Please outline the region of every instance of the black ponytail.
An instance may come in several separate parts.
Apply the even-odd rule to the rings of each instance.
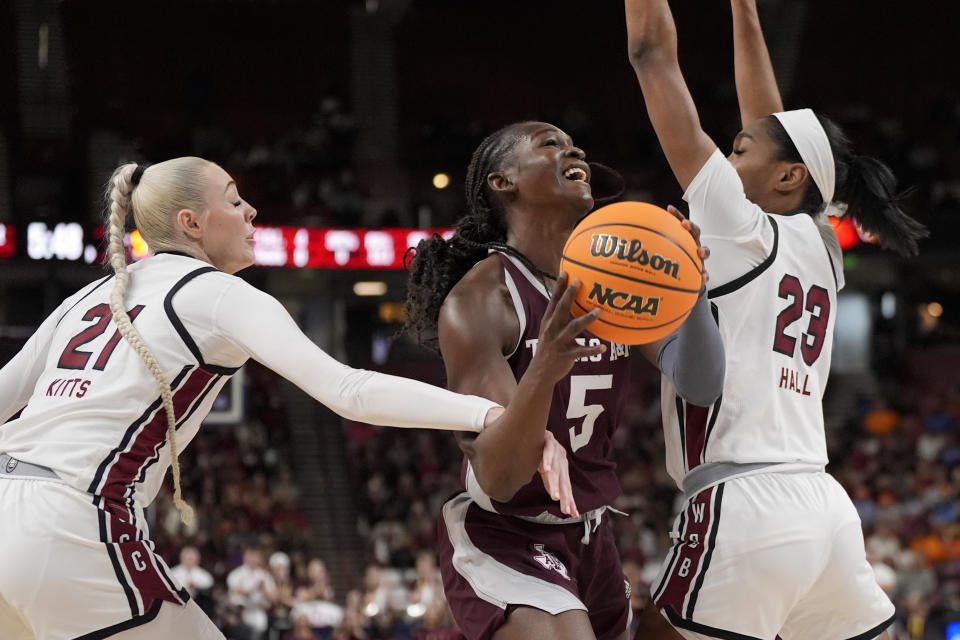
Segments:
[[[906,257],[918,254],[918,240],[930,235],[925,226],[905,213],[900,206],[910,192],[898,192],[896,179],[889,167],[876,158],[853,155],[849,141],[839,126],[825,116],[816,114],[827,135],[834,157],[836,176],[834,201],[846,206],[845,215],[850,216],[861,229],[876,237],[881,246]],[[767,116],[768,133],[781,150],[777,160],[791,162],[803,162],[798,151],[782,125],[775,116]],[[800,209],[811,215],[818,215],[824,207],[823,197],[812,179],[806,185]]]

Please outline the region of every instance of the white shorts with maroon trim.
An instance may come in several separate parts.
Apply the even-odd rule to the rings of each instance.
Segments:
[[[95,506],[93,497],[58,480],[5,475],[0,480],[0,638],[19,640],[89,640],[132,637],[148,639],[177,637],[222,640],[223,636],[175,580],[163,560],[153,553],[153,543],[144,535],[145,527],[134,524],[137,514],[113,504],[108,509]]]
[[[677,517],[671,536],[675,541],[652,588],[653,601],[686,639],[771,640],[779,635],[782,640],[873,640],[892,622],[895,608],[877,583],[866,557],[860,521],[854,506],[841,486],[828,474],[821,472],[768,473],[738,478],[710,487],[692,497]]]

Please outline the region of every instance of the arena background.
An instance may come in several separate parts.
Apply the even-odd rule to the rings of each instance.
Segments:
[[[158,161],[186,153],[210,158],[233,174],[244,197],[259,209],[259,264],[240,275],[281,299],[313,339],[347,363],[443,383],[439,360],[396,334],[405,273],[393,267],[417,229],[449,227],[462,211],[462,183],[470,152],[485,134],[510,121],[536,117],[561,125],[592,158],[617,167],[627,176],[627,198],[679,204],[681,195],[656,143],[625,53],[621,3],[527,0],[472,3],[431,0],[144,0],[2,0],[0,15],[0,362],[6,362],[58,301],[103,272],[97,263],[102,185],[119,160]],[[906,186],[915,186],[909,209],[932,230],[919,258],[906,261],[851,238],[826,413],[833,472],[855,498],[878,577],[898,605],[895,640],[960,638],[960,441],[956,428],[960,412],[960,255],[956,239],[960,209],[960,93],[956,13],[951,3],[848,0],[760,0],[761,14],[787,105],[819,108],[844,124],[860,152],[885,158]],[[449,434],[379,429],[342,420],[266,369],[253,363],[223,397],[205,429],[182,457],[186,498],[198,508],[199,526],[184,529],[165,491],[151,510],[154,538],[171,567],[185,546],[196,546],[215,583],[197,597],[230,637],[263,638],[455,638],[431,557],[438,505],[458,487],[459,453]],[[665,547],[676,494],[663,469],[656,374],[636,359],[637,386],[616,443],[624,491],[615,525],[638,608]],[[726,149],[739,127],[732,70],[731,27],[727,0],[675,0],[682,64],[708,132]],[[272,573],[277,589],[246,599],[228,594],[227,577],[245,559]],[[448,188],[433,186],[440,172],[450,177]]]

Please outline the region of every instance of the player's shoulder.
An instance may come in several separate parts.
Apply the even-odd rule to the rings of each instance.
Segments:
[[[442,333],[447,333],[446,329],[466,337],[495,336],[508,331],[516,325],[510,294],[505,281],[503,265],[498,255],[493,254],[474,265],[454,286],[445,298],[439,313],[439,323]]]
[[[509,292],[506,285],[503,265],[498,254],[492,254],[477,263],[456,283],[447,296],[443,305],[465,305],[469,306],[489,304],[492,299],[501,298],[508,301]]]

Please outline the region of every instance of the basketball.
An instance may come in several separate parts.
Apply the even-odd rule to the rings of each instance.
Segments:
[[[600,208],[581,220],[565,243],[560,270],[567,272],[571,281],[578,278],[582,284],[571,309],[573,315],[579,316],[599,306],[602,314],[587,329],[600,338],[627,345],[646,344],[663,338],[679,327],[696,302],[702,285],[703,267],[694,239],[677,218],[662,208],[643,202],[619,202]]]

